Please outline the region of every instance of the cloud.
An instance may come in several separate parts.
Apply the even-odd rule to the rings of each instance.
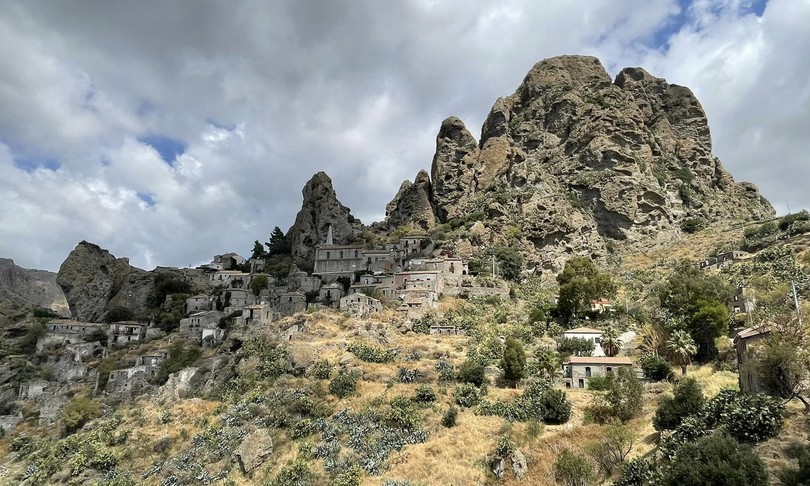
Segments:
[[[1,255],[17,259],[18,264],[54,270],[81,238],[93,241],[140,266],[197,264],[225,251],[248,252],[254,239],[264,241],[273,226],[289,227],[301,202],[300,190],[311,174],[324,169],[332,178],[341,201],[366,223],[379,218],[402,181],[430,167],[438,124],[450,114],[461,117],[475,135],[495,99],[512,93],[532,64],[548,56],[578,53],[597,55],[613,74],[626,65],[642,65],[655,74],[692,87],[708,111],[717,153],[736,176],[760,183],[767,196],[788,198],[792,207],[808,206],[807,197],[791,182],[804,173],[799,150],[807,152],[808,70],[797,53],[808,47],[808,1],[774,0],[759,4],[629,0],[587,2],[506,0],[497,4],[480,0],[460,2],[297,1],[221,3],[212,1],[155,3],[97,2],[25,2],[8,7],[0,21],[0,42],[6,49],[0,60],[0,147]]]

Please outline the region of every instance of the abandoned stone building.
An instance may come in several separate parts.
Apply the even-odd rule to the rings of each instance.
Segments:
[[[343,285],[337,283],[333,283],[324,285],[319,291],[319,301],[327,304],[334,303],[338,302],[345,294]]]
[[[235,289],[246,289],[249,283],[250,275],[249,273],[245,273],[237,270],[221,270],[210,274],[209,277],[210,281],[215,285],[223,286],[223,287]]]
[[[219,329],[220,320],[226,315],[223,312],[214,310],[212,311],[206,311],[198,312],[180,320],[179,333],[184,336],[188,340],[200,344],[206,336],[213,336],[219,333],[210,331]]]
[[[629,357],[622,357],[570,356],[563,364],[563,377],[566,388],[587,388],[589,379],[594,376],[606,376],[613,373],[621,367],[628,367],[632,368],[633,362]]]
[[[380,312],[384,309],[381,301],[368,296],[362,293],[353,293],[340,299],[340,310],[349,315],[356,318],[365,318],[374,313]]]
[[[277,304],[275,307],[277,313],[281,316],[287,316],[306,311],[307,306],[306,297],[302,292],[288,292],[281,295]]]
[[[188,315],[196,312],[203,311],[212,310],[214,303],[213,299],[211,296],[203,294],[198,294],[186,299],[183,309],[183,315]]]
[[[737,333],[733,340],[733,344],[735,348],[738,366],[738,379],[740,390],[747,393],[759,393],[765,391],[763,384],[756,369],[757,362],[756,353],[757,347],[762,344],[762,341],[770,336],[773,329],[772,325],[766,324],[747,328]]]
[[[756,307],[756,296],[753,288],[739,286],[735,291],[728,304],[729,310],[732,314],[741,313],[750,313],[754,311]]]
[[[332,246],[325,245],[316,249],[314,273],[330,283],[340,276],[346,276],[353,277],[355,271],[359,271],[365,269],[363,257],[363,247],[360,245]]]
[[[265,301],[261,303],[247,306],[243,310],[242,315],[237,318],[236,323],[239,325],[249,325],[268,324],[272,322],[273,310]]]
[[[19,398],[22,400],[32,400],[54,388],[52,384],[45,380],[33,380],[21,385],[19,389]]]
[[[135,342],[139,342],[145,340],[147,332],[147,325],[133,321],[122,321],[110,324],[108,330],[108,346],[118,345],[120,346]]]
[[[101,330],[103,330],[103,324],[83,322],[72,319],[54,319],[47,322],[46,327],[49,333],[67,335],[78,335],[82,336],[92,334]]]

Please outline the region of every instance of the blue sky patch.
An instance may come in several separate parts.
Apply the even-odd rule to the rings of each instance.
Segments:
[[[22,157],[16,157],[13,159],[15,167],[30,173],[38,169],[43,168],[53,171],[56,171],[62,166],[56,159],[52,158]]]
[[[187,144],[183,141],[160,135],[149,135],[138,139],[139,142],[149,145],[155,149],[160,155],[164,162],[173,167],[177,157],[183,154],[187,148]]]
[[[150,193],[137,192],[137,197],[146,204],[149,208],[153,208],[156,204],[156,202],[154,199],[154,194]]]

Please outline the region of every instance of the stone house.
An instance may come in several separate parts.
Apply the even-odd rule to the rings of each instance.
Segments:
[[[212,310],[213,306],[213,297],[203,294],[199,294],[186,299],[183,309],[183,315],[188,315],[196,312]]]
[[[337,302],[345,295],[344,288],[341,284],[337,283],[333,283],[322,286],[319,292],[319,301],[324,303],[331,302]]]
[[[19,386],[19,398],[22,400],[31,400],[36,398],[45,393],[49,392],[52,387],[52,384],[44,380],[33,380]]]
[[[426,271],[414,271],[400,272],[394,275],[394,286],[396,290],[427,290],[439,294],[443,291],[443,283],[439,270],[428,270]]]
[[[755,368],[756,362],[756,349],[758,343],[770,336],[772,330],[772,326],[767,324],[754,327],[747,328],[737,333],[733,340],[733,344],[735,348],[738,366],[738,378],[740,390],[749,393],[757,393],[765,391],[757,372]]]
[[[607,376],[622,367],[633,367],[633,361],[627,357],[597,357],[595,356],[587,357],[570,356],[563,364],[563,377],[566,388],[587,388],[589,379],[594,376]]]
[[[152,353],[140,355],[136,358],[136,366],[158,366],[169,357],[169,351],[157,351]]]
[[[719,254],[708,258],[698,263],[699,268],[707,270],[714,268],[721,268],[731,264],[735,261],[743,260],[749,258],[750,254],[744,251],[737,250]]]
[[[24,419],[21,412],[16,415],[0,415],[0,431],[8,432],[15,428]]]
[[[39,426],[48,426],[54,424],[60,419],[62,411],[69,401],[63,394],[54,394],[46,392],[36,397],[35,402],[39,409]]]
[[[736,289],[734,294],[728,304],[729,310],[732,314],[741,313],[750,313],[754,311],[756,307],[756,299],[754,289],[741,286]]]
[[[356,318],[364,318],[373,313],[381,312],[383,308],[381,301],[368,296],[362,293],[353,293],[340,299],[340,310],[349,315]]]
[[[220,285],[232,289],[247,289],[250,278],[250,274],[235,270],[222,270],[210,274],[209,279],[215,285]]]
[[[223,290],[219,301],[224,308],[224,312],[227,314],[251,304],[255,303],[257,299],[251,292],[245,289],[231,288],[229,289]]]
[[[400,239],[400,247],[404,254],[405,258],[416,256],[420,254],[422,250],[422,242],[427,239],[427,235],[416,234],[406,236]]]
[[[306,297],[303,293],[297,292],[288,292],[281,295],[276,306],[276,311],[281,316],[287,316],[306,311],[307,307]]]
[[[224,270],[230,270],[241,266],[245,264],[247,260],[241,256],[235,253],[232,252],[221,255],[214,256],[213,262],[212,262],[214,266],[218,266]]]
[[[47,322],[46,327],[49,333],[65,335],[77,335],[82,336],[91,334],[103,329],[103,324],[83,322],[72,319],[54,319]]]
[[[261,324],[268,324],[272,322],[273,315],[273,311],[271,306],[264,302],[248,306],[243,309],[243,314],[237,319],[237,323],[242,325]]]
[[[592,356],[604,357],[604,353],[601,347],[601,339],[603,332],[602,330],[585,327],[574,328],[563,332],[562,337],[570,339],[575,338],[584,339],[594,343],[594,351],[592,352]]]
[[[220,320],[226,315],[222,312],[214,310],[215,311],[206,311],[195,313],[186,318],[180,320],[179,333],[185,336],[189,341],[201,343],[206,334],[211,335],[212,333],[205,333],[204,330],[218,329]]]
[[[112,371],[109,376],[106,386],[107,390],[111,390],[127,383],[136,378],[141,378],[148,381],[156,376],[159,369],[157,365],[140,364],[132,367]]]
[[[133,321],[122,321],[110,324],[108,331],[108,347],[114,345],[125,345],[130,343],[143,341],[146,337],[147,331],[147,325]]]

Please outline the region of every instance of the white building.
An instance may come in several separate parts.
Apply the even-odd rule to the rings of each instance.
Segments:
[[[601,340],[603,332],[602,330],[585,327],[574,328],[563,332],[562,336],[569,339],[574,338],[584,339],[594,343],[594,351],[592,352],[592,356],[601,357],[605,356],[601,346]]]

